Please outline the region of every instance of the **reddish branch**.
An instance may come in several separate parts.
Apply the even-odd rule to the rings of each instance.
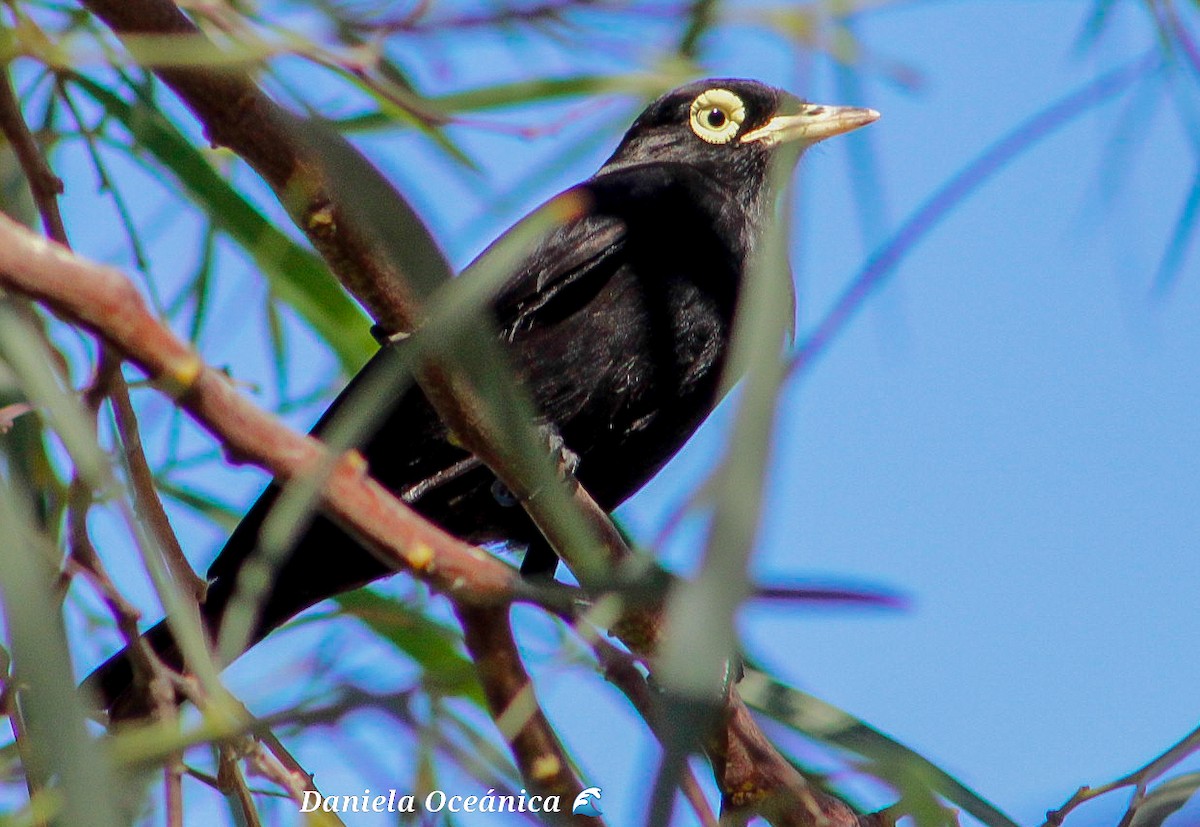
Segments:
[[[889,818],[878,814],[858,816],[843,802],[811,785],[789,762],[785,761],[767,739],[743,701],[734,690],[729,693],[723,715],[722,725],[714,729],[705,748],[722,791],[724,817],[734,819],[733,823],[745,823],[754,814],[761,815],[776,827],[800,827],[850,825],[862,827],[892,827]]]
[[[223,373],[205,364],[194,350],[157,321],[132,283],[118,270],[91,263],[0,215],[0,285],[36,299],[116,348],[217,438],[234,458],[261,466],[285,482],[314,472],[328,461],[328,453],[315,439],[297,434],[241,396]],[[346,524],[374,551],[396,568],[408,570],[438,590],[479,605],[500,605],[514,598],[521,582],[514,570],[496,558],[453,537],[422,520],[366,474],[362,457],[353,453],[338,458],[323,492],[321,501],[327,513]]]

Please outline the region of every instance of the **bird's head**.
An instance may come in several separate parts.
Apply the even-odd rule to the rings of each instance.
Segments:
[[[786,143],[802,150],[822,140],[868,125],[879,117],[879,112],[865,108],[823,105],[805,101],[779,89],[755,81],[740,79],[706,79],[682,86],[653,101],[634,123],[600,173],[647,163],[681,163],[695,167],[720,181],[761,182],[772,153]]]

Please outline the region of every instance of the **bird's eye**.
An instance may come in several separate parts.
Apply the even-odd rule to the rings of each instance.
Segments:
[[[735,137],[745,117],[745,108],[742,99],[728,89],[708,89],[692,101],[690,112],[690,127],[699,138],[711,143],[718,144],[728,143]]]

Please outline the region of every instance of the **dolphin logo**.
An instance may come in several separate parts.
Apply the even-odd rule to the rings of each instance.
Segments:
[[[573,804],[572,813],[576,815],[597,816],[603,815],[596,803],[600,800],[602,794],[601,789],[597,787],[588,787],[578,794]]]

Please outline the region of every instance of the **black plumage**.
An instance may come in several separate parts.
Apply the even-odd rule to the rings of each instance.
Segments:
[[[611,510],[633,494],[672,457],[716,405],[743,272],[773,203],[766,175],[774,148],[785,141],[813,142],[872,122],[878,115],[870,110],[813,105],[752,80],[714,79],[689,84],[656,100],[635,121],[610,159],[583,184],[590,210],[544,238],[493,300],[492,307],[512,364],[550,427],[578,459],[576,476],[603,508]],[[552,573],[556,560],[523,510],[506,499],[490,472],[455,445],[419,388],[390,403],[394,410],[362,448],[372,474],[428,518],[468,541],[528,548],[523,572]],[[383,564],[327,519],[318,515],[277,572],[253,637],[255,641],[313,603],[389,574]],[[215,635],[242,564],[255,546],[262,520],[279,493],[272,485],[243,519],[208,572],[211,586],[202,614]],[[129,661],[119,653],[88,679],[108,708],[127,705],[132,676]],[[163,624],[146,634],[167,662],[178,666],[179,657]],[[360,374],[382,369],[378,355]]]

